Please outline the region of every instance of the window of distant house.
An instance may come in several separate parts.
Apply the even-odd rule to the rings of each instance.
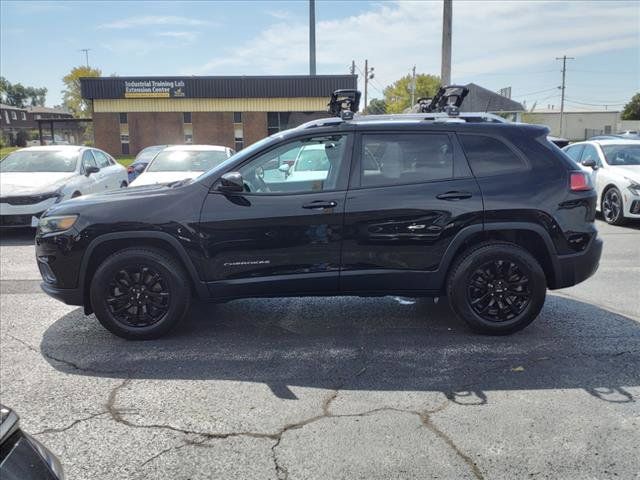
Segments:
[[[41,118],[42,120],[42,115],[38,114],[36,115],[36,119],[40,120]]]
[[[12,120],[17,120],[17,115],[15,111],[11,111],[11,116]]]
[[[8,124],[10,123],[9,114],[8,116],[8,111],[6,110],[5,109],[4,114],[6,123]]]
[[[26,112],[21,112],[21,120],[26,121],[27,117],[26,116]]]
[[[244,146],[244,138],[243,119],[242,112],[234,112],[233,116],[234,136],[234,149],[237,151],[241,150]]]
[[[268,135],[272,135],[288,128],[289,118],[289,112],[267,112],[267,125]]]
[[[119,123],[122,124],[127,124],[128,122],[128,117],[127,113],[120,113],[119,116]]]

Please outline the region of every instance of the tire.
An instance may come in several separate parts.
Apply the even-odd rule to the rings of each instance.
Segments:
[[[130,248],[116,252],[103,261],[96,270],[90,285],[90,297],[91,305],[99,321],[107,330],[120,337],[131,340],[148,340],[158,338],[166,334],[186,317],[189,309],[192,295],[189,278],[179,262],[169,254],[159,249],[147,248]]]
[[[71,198],[76,198],[81,196],[82,195],[81,192],[77,191],[75,191],[71,196]]]
[[[126,188],[128,185],[126,181],[122,181],[124,182],[121,182],[120,187],[121,188]]]
[[[609,187],[603,194],[601,200],[601,211],[605,222],[611,225],[621,225],[625,223],[624,210],[624,200],[618,188],[614,187]]]
[[[495,241],[482,243],[469,249],[454,262],[447,281],[447,293],[451,307],[458,317],[467,323],[473,331],[484,334],[499,335],[511,334],[526,327],[537,317],[544,303],[546,295],[546,277],[540,265],[529,252],[515,244]]]

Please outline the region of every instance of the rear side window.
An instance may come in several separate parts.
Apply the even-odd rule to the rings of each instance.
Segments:
[[[110,166],[109,158],[102,152],[98,150],[93,150],[93,154],[97,162],[99,168],[105,168]]]
[[[448,179],[453,177],[453,149],[449,136],[445,134],[402,133],[404,134],[363,134],[360,167],[361,169],[361,187],[372,187],[426,182],[436,180]]]
[[[524,159],[519,156],[509,147],[504,143],[496,138],[478,135],[469,135],[465,134],[459,136],[472,170],[475,176],[488,176],[497,175],[527,170],[528,166]]]
[[[567,148],[562,150],[570,157],[570,158],[576,162],[579,162],[582,151],[584,147],[584,145],[574,145],[576,146],[567,147]]]

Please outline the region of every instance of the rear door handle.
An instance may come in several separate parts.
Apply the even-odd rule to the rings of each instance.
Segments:
[[[304,204],[302,208],[309,209],[326,209],[333,208],[337,206],[337,202],[333,201],[325,201],[317,200],[319,201],[315,201],[305,204]]]
[[[449,192],[443,193],[436,196],[436,198],[443,200],[456,200],[467,199],[472,197],[472,194],[468,192],[462,191],[451,191]]]

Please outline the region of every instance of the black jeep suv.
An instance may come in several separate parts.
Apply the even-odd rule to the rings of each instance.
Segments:
[[[495,122],[483,115],[413,115],[330,118],[309,123],[257,142],[197,179],[82,197],[57,204],[42,216],[36,238],[37,262],[44,280],[42,288],[53,297],[95,313],[102,326],[127,339],[151,339],[165,334],[186,316],[193,295],[218,302],[245,297],[359,295],[448,296],[452,309],[475,331],[502,335],[524,328],[540,313],[547,290],[575,285],[595,273],[603,247],[594,224],[596,195],[585,173],[548,140],[545,127]]]

